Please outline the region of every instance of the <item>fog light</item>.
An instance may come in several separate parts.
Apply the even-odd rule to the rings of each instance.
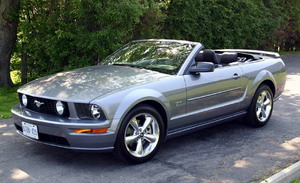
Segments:
[[[28,103],[28,100],[26,95],[24,93],[21,98],[22,100],[22,105],[26,107]]]
[[[108,128],[103,128],[101,129],[74,129],[73,131],[76,133],[103,133],[107,132]]]
[[[63,115],[65,110],[65,106],[64,105],[61,101],[57,101],[56,104],[56,111],[59,115]]]

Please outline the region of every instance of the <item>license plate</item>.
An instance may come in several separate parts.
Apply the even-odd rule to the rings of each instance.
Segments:
[[[22,125],[23,133],[24,135],[35,139],[39,139],[38,135],[38,131],[37,126],[29,123],[23,122],[22,121]]]

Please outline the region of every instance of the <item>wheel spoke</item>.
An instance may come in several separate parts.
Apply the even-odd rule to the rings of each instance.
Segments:
[[[258,108],[256,112],[257,117],[260,117],[260,115],[262,111],[261,107],[258,107]]]
[[[145,134],[144,136],[145,140],[146,140],[151,143],[155,142],[156,141],[158,137],[155,135],[149,134]]]
[[[261,93],[262,100],[264,100],[266,96],[266,92],[265,91]]]
[[[143,153],[143,146],[142,139],[139,139],[137,142],[136,153],[140,155],[144,154]]]
[[[130,135],[132,136],[127,136],[125,137],[125,141],[127,145],[133,142],[137,139],[138,135]]]
[[[155,117],[152,114],[148,113],[139,113],[132,117],[131,119],[128,123],[128,124],[125,130],[124,138],[123,142],[127,150],[127,152],[131,154],[132,156],[140,158],[141,157],[145,157],[155,150],[155,149],[158,145],[158,144],[160,137],[160,131],[159,124]]]
[[[135,129],[133,130],[137,131],[139,130],[138,122],[136,118],[134,118],[130,121],[130,125]]]
[[[264,101],[264,106],[266,106],[270,104],[270,99],[266,99],[266,101]]]
[[[273,103],[273,97],[269,90],[265,89],[266,90],[262,90],[257,98],[255,111],[256,113],[257,119],[258,121],[263,123],[267,122],[269,117],[270,117],[272,109]]]
[[[146,119],[142,127],[142,131],[144,132],[149,125],[153,122],[153,119],[151,117],[147,117],[146,115]]]
[[[262,98],[261,94],[258,98],[257,103],[261,103],[262,99]]]
[[[266,114],[265,110],[262,110],[262,117],[265,118],[266,118]]]

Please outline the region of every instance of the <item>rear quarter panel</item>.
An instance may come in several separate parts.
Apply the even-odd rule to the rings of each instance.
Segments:
[[[251,103],[253,97],[257,89],[264,81],[269,80],[274,84],[275,88],[275,92],[274,99],[278,98],[281,94],[283,92],[286,80],[286,72],[285,65],[281,58],[277,58],[265,57],[264,58],[260,60],[242,63],[241,62],[240,66],[244,73],[242,80],[245,90],[246,93],[245,98],[240,104],[240,109],[247,109]]]

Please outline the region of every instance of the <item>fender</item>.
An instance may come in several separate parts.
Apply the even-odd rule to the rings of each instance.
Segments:
[[[170,117],[170,113],[171,113],[170,109],[170,105],[169,103],[163,94],[155,90],[151,89],[140,89],[132,92],[125,96],[121,102],[118,108],[112,121],[112,123],[110,129],[111,129],[117,133],[120,125],[121,125],[120,121],[122,121],[130,110],[140,103],[144,101],[151,100],[157,102],[162,105],[166,113],[168,120]]]
[[[276,83],[276,81],[273,75],[270,71],[266,70],[263,70],[259,72],[256,77],[253,81],[252,85],[249,91],[250,91],[251,95],[251,99],[253,97],[256,91],[261,84],[262,83],[267,80],[273,81],[271,82],[274,84],[275,88],[277,88]]]

